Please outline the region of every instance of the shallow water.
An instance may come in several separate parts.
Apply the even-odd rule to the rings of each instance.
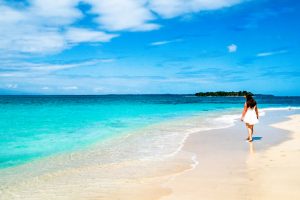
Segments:
[[[208,116],[218,117],[221,113],[227,114],[243,107],[244,97],[195,97],[191,95],[106,95],[102,96],[0,96],[0,169],[20,165],[41,158],[61,153],[81,150],[102,142],[108,141],[112,138],[127,138],[126,142],[133,145],[142,144],[153,145],[154,148],[149,148],[139,155],[139,159],[146,159],[150,156],[163,153],[167,155],[176,152],[187,132],[192,131],[195,126],[199,129],[209,128],[205,121]],[[260,107],[277,107],[300,106],[300,97],[256,97]],[[198,125],[186,123],[176,128],[174,123],[172,130],[163,128],[162,122],[166,123],[192,116],[202,117]],[[224,115],[218,125],[225,126],[231,121]],[[165,138],[177,138],[169,143],[161,143],[158,141],[169,141]],[[114,145],[104,147],[109,152],[113,152]],[[115,157],[124,157],[124,152],[120,152]],[[155,131],[148,129],[153,125],[157,125]],[[186,130],[185,134],[181,133]]]

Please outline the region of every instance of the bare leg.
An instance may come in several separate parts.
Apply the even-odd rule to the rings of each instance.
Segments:
[[[254,125],[249,125],[248,131],[250,131],[248,132],[249,134],[251,136],[249,137],[249,142],[252,142],[253,141],[253,137],[252,137],[253,136],[253,127],[254,127]],[[249,132],[250,132],[250,133]]]
[[[249,140],[249,135],[248,124],[246,122],[245,126],[246,124],[246,128],[248,132],[248,138],[247,136],[246,140]]]
[[[253,126],[253,125],[246,124],[248,132],[248,138],[249,142],[252,142]]]

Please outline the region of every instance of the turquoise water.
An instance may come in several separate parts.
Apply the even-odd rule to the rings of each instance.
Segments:
[[[34,159],[63,152],[87,147],[91,144],[123,134],[157,122],[165,121],[179,117],[190,116],[194,114],[204,114],[221,110],[243,108],[244,98],[234,97],[195,97],[191,95],[105,95],[103,96],[0,96],[0,168],[4,168],[17,165],[28,162]],[[300,97],[256,97],[260,107],[300,106]]]

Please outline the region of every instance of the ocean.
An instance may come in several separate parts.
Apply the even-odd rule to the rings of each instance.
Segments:
[[[170,155],[176,151],[186,136],[183,132],[205,130],[209,128],[227,126],[232,122],[232,118],[226,117],[232,114],[236,115],[242,111],[244,103],[244,97],[196,97],[192,95],[109,95],[87,96],[0,96],[0,169],[9,168],[28,163],[39,159],[71,152],[83,151],[95,146],[100,146],[107,154],[111,154],[109,160],[103,160],[99,162],[110,162],[126,158],[127,154],[138,159],[147,159],[159,155]],[[300,107],[300,97],[285,97],[257,96],[256,100],[260,108]],[[126,152],[121,147],[124,142],[128,145],[135,146],[133,152]],[[186,120],[197,117],[197,120]]]

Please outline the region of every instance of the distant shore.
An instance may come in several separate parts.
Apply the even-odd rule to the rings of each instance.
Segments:
[[[229,92],[225,91],[218,91],[214,92],[199,92],[195,93],[195,96],[212,96],[221,97],[226,96],[224,97],[232,96],[236,96],[240,97],[244,96],[249,95],[253,96],[254,94],[250,92],[246,91],[236,91],[238,92],[232,91]]]

